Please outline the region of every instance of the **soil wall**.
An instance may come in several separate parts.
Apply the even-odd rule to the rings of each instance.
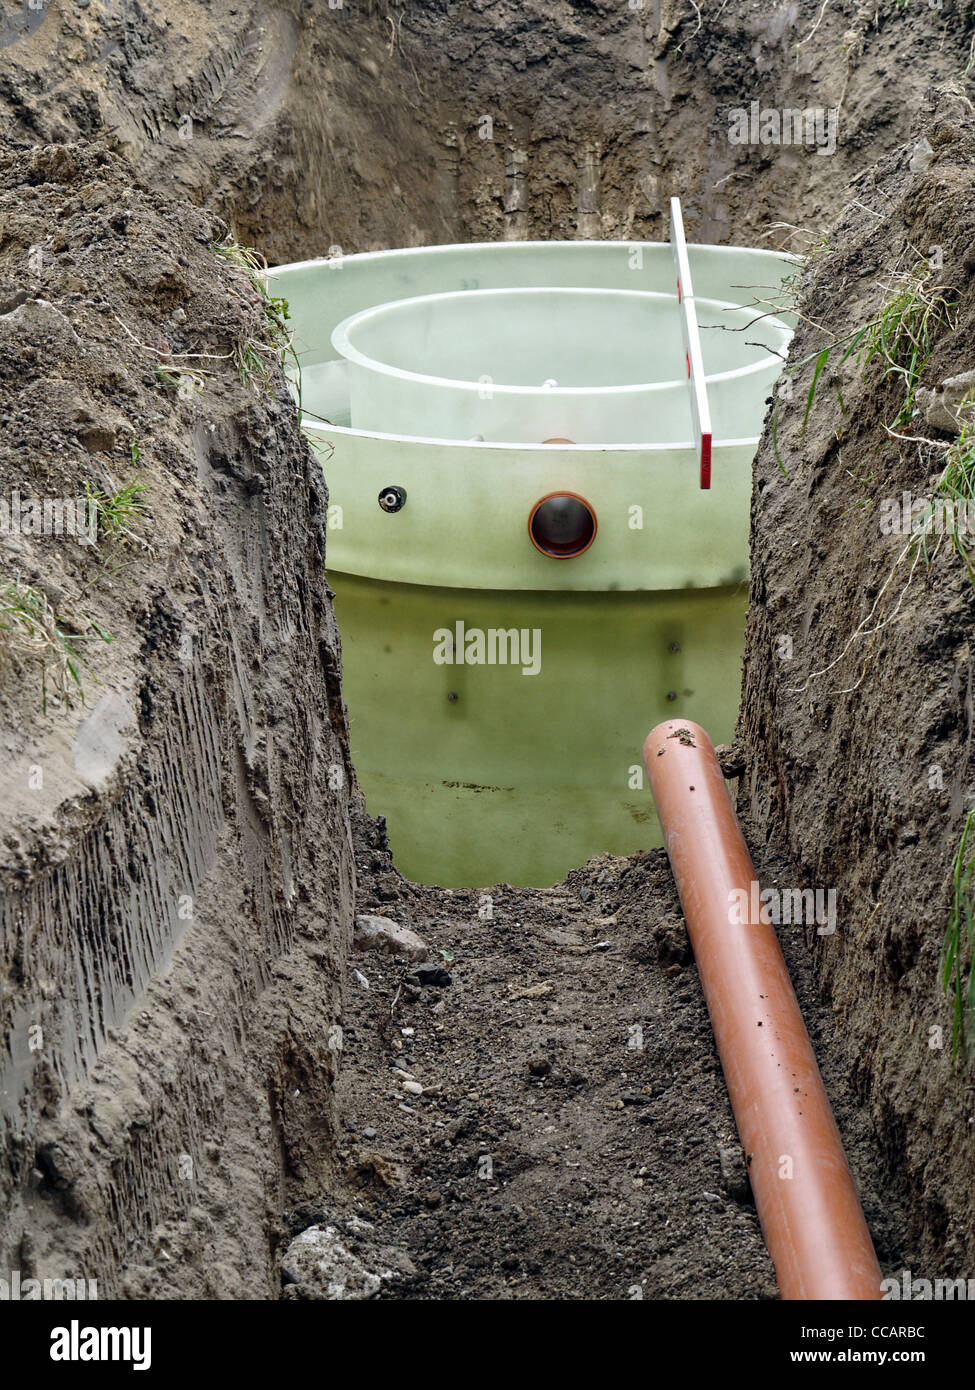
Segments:
[[[99,1296],[270,1296],[278,1284],[269,1264],[274,1228],[287,1193],[324,1182],[332,1156],[333,1088],[341,1048],[340,995],[355,881],[347,810],[350,779],[338,636],[324,573],[327,493],[318,467],[301,437],[253,283],[210,247],[222,232],[213,216],[140,189],[123,161],[74,145],[0,157],[0,311],[3,497],[19,521],[0,536],[5,628],[29,594],[38,629],[49,619],[53,648],[23,636],[0,643],[5,659],[0,698],[0,943],[0,1267],[28,1276],[98,1279]],[[90,546],[76,535],[28,535],[30,498],[108,497],[137,481],[142,505]],[[248,344],[265,367],[242,381],[234,358]],[[65,648],[79,654],[78,683],[57,664]]]
[[[854,353],[842,362],[853,336],[914,287],[949,304],[953,326],[932,320],[933,353],[921,376],[921,393],[972,367],[975,324],[975,124],[967,105],[948,92],[924,134],[931,152],[911,165],[892,157],[853,190],[842,218],[802,278],[799,308],[803,319],[791,353],[791,399],[779,398],[756,460],[752,520],[752,582],[739,739],[748,765],[739,796],[753,844],[784,840],[799,884],[836,890],[841,929],[810,944],[841,1027],[849,1075],[880,1136],[891,1176],[903,1188],[924,1260],[943,1274],[964,1275],[975,1261],[975,1202],[972,1185],[975,1087],[970,1068],[952,1061],[952,1009],[940,983],[940,958],[952,901],[952,866],[975,790],[971,640],[975,625],[975,589],[949,534],[932,532],[924,549],[890,524],[910,493],[919,521],[953,437],[921,414],[894,428],[904,396],[903,380]],[[833,343],[807,415],[806,408],[819,354]]]

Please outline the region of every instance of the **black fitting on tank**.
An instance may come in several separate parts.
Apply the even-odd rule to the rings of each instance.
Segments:
[[[407,499],[407,494],[405,489],[397,485],[390,485],[381,490],[378,499],[380,507],[387,513],[396,513],[404,507]]]

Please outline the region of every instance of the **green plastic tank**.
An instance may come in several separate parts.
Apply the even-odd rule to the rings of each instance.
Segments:
[[[289,299],[301,375],[302,421],[330,485],[328,563],[342,635],[354,762],[372,813],[385,815],[399,866],[413,878],[455,886],[551,883],[595,852],[627,853],[661,842],[650,801],[642,791],[640,749],[647,729],[678,712],[707,725],[718,741],[731,735],[737,708],[746,599],[751,466],[772,385],[781,371],[793,325],[755,304],[776,297],[795,264],[773,252],[693,245],[689,251],[713,436],[711,488],[701,490],[671,247],[652,243],[559,242],[471,244],[338,256],[270,271],[271,292]]]

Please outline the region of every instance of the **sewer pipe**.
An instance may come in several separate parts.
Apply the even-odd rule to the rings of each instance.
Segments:
[[[754,868],[710,740],[704,729],[690,721],[668,720],[654,728],[644,743],[644,759],[712,1023],[761,1225],[783,1300],[876,1300],[881,1298],[881,1273],[818,1067],[767,908],[763,908]]]

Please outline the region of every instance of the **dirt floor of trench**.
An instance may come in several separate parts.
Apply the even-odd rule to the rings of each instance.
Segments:
[[[382,1277],[378,1297],[390,1299],[775,1299],[778,1293],[751,1196],[706,1009],[665,852],[657,849],[625,859],[599,855],[551,889],[452,890],[409,883],[394,868],[384,825],[359,811],[355,824],[360,913],[380,914],[418,933],[429,948],[428,967],[441,967],[451,983],[417,985],[415,963],[371,948],[354,950],[349,961],[339,1102],[339,1168],[345,1177],[329,1198],[291,1211],[288,1235],[330,1223]],[[904,1213],[867,1120],[841,1079],[833,1019],[815,989],[810,946],[802,928],[782,928],[780,937],[885,1272],[909,1262]],[[284,1285],[288,1298],[335,1297],[319,1285],[299,1281]],[[756,863],[762,882],[774,883],[779,866],[769,855]]]

